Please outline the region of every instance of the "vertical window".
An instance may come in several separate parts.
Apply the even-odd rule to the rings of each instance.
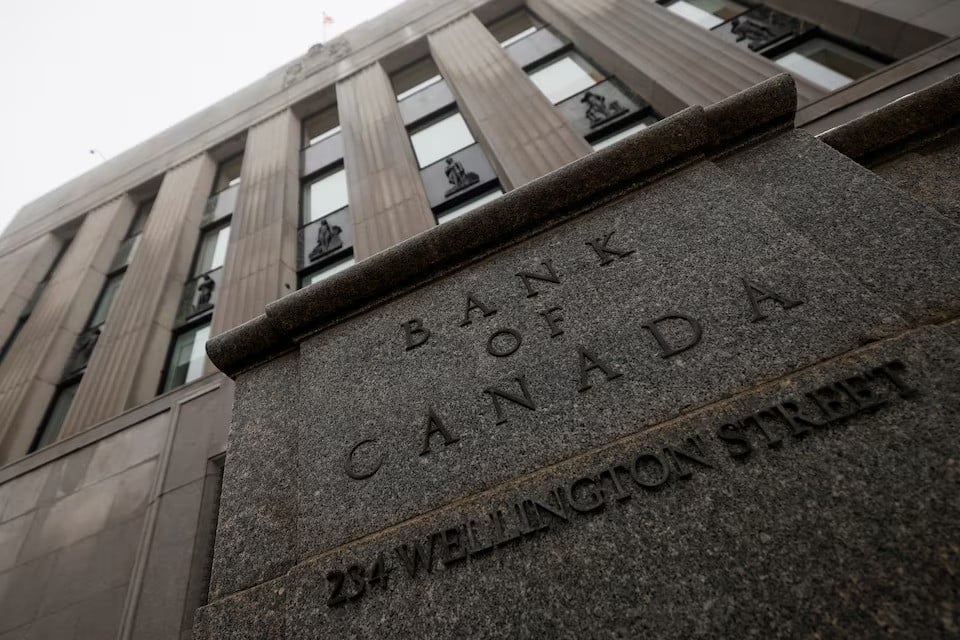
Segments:
[[[328,214],[347,206],[348,202],[346,174],[342,167],[330,173],[322,176],[306,183],[303,195],[303,217],[305,223],[316,221]]]
[[[883,63],[819,36],[805,42],[773,59],[776,63],[791,72],[829,91],[834,91],[882,67]]]
[[[29,451],[34,451],[54,442],[59,435],[79,386],[99,339],[111,308],[122,283],[126,271],[133,258],[147,219],[154,203],[152,199],[140,203],[124,238],[115,254],[104,283],[82,332],[78,335],[61,377],[60,384]]]
[[[220,268],[224,265],[231,227],[227,224],[203,231],[200,239],[197,257],[192,275],[197,276]]]
[[[341,131],[337,106],[333,106],[322,111],[304,120],[302,125],[303,147],[306,148],[330,138]]]
[[[231,219],[242,167],[243,155],[239,154],[221,162],[218,168],[211,195],[201,222],[201,228],[189,279],[185,284],[159,392],[163,393],[202,377],[205,365],[205,344],[209,336],[212,315],[216,302],[229,246]]]
[[[442,77],[431,57],[425,57],[397,72],[391,77],[396,94],[397,101],[399,102],[429,87],[442,81]]]
[[[604,80],[604,76],[578,54],[571,52],[564,55],[558,59],[538,68],[530,73],[530,78],[546,97],[555,104],[567,98],[587,89]]]
[[[215,195],[239,184],[240,180],[243,155],[237,155],[222,162],[218,167],[217,175],[214,186],[213,193]]]
[[[506,47],[533,34],[543,26],[542,22],[527,10],[521,9],[491,23],[486,27],[502,47]]]
[[[748,7],[739,3],[728,0],[678,0],[666,6],[668,10],[706,29],[711,29],[747,11]]]
[[[333,263],[312,271],[301,277],[301,287],[305,287],[330,277],[347,269],[355,264],[355,260],[352,255],[348,257]]]
[[[343,160],[343,148],[340,134],[338,106],[334,105],[306,119],[302,125],[304,142],[310,146],[304,151],[302,167],[300,227],[298,233],[298,286],[304,287],[344,270],[353,264],[353,225],[349,205],[347,177]]]
[[[79,380],[59,387],[40,427],[28,451],[30,453],[54,443],[59,435],[79,386]]]
[[[437,220],[481,196],[500,191],[498,179],[457,106],[456,100],[431,58],[426,57],[395,73],[392,78],[402,116],[408,132],[412,149],[417,162],[430,206]]]
[[[193,381],[201,377],[203,373],[205,361],[205,345],[210,335],[210,321],[206,322],[183,331],[176,336],[172,347],[169,366],[162,390],[165,392]]]
[[[649,105],[634,95],[614,77],[610,77],[575,50],[569,42],[526,10],[521,10],[492,23],[488,27],[494,37],[498,38],[510,58],[528,73],[531,81],[580,135],[597,148],[605,141],[619,140],[648,126],[660,118]]]
[[[422,168],[444,158],[461,149],[473,144],[475,140],[462,116],[458,111],[411,133],[410,138],[420,167]]]
[[[859,50],[824,32],[815,24],[762,5],[751,6],[731,0],[658,0],[667,10],[711,31],[718,37],[750,51],[769,58],[795,76],[806,80],[830,93],[888,64],[891,60],[865,50]]]
[[[503,195],[502,189],[497,185],[495,188],[453,209],[445,211],[437,215],[437,220],[438,224],[443,224],[459,217],[467,213],[497,199]]]

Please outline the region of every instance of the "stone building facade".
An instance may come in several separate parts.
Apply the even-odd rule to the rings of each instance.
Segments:
[[[947,266],[959,215],[960,0],[904,3],[854,0],[739,2],[620,0],[411,0],[334,40],[22,208],[0,240],[0,638],[192,638],[197,608],[203,637],[242,637],[232,595],[276,578],[299,562],[299,539],[270,536],[290,526],[284,493],[258,495],[253,512],[236,508],[238,478],[251,459],[236,458],[232,502],[219,508],[231,414],[266,426],[271,390],[280,398],[288,389],[243,373],[316,331],[318,322],[339,323],[388,290],[419,286],[416,274],[442,273],[467,253],[483,256],[530,237],[536,216],[588,196],[603,202],[611,190],[697,152],[731,175],[768,175],[768,184],[744,182],[742,199],[769,197],[772,183],[799,208],[816,173],[776,172],[797,157],[847,157],[835,169],[864,190],[896,188],[888,200],[917,220],[944,226],[934,256],[923,242],[864,276],[867,300],[890,271],[927,263]],[[956,270],[931,268],[928,276],[897,291],[911,303],[890,306],[904,323],[942,323],[956,316]],[[741,147],[794,126],[793,139],[743,170]],[[827,255],[841,263],[836,282],[865,268],[839,238]],[[272,457],[256,458],[257,465],[283,473],[286,451],[280,433]],[[218,366],[239,379],[238,407],[233,407],[235,383],[204,355],[208,339],[213,341]],[[286,625],[249,623],[250,638],[285,632]],[[546,267],[523,280],[527,288],[559,278]],[[266,306],[285,310],[283,330],[263,320]],[[868,340],[853,320],[837,340]],[[332,527],[318,545],[348,540],[349,533]],[[593,249],[602,259],[620,257],[601,237]],[[408,345],[414,349],[426,326],[406,325]],[[694,105],[713,106],[707,122],[689,115]],[[947,632],[957,621],[955,610],[943,614]],[[877,317],[871,329],[902,325]],[[433,444],[453,438],[439,427]],[[281,612],[258,600],[254,611]],[[493,312],[475,299],[474,314]],[[807,251],[799,240],[783,250]],[[704,168],[711,189],[719,178]],[[746,290],[758,301],[764,289]]]

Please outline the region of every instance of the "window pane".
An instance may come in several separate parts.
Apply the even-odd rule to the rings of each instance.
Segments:
[[[578,56],[570,54],[540,69],[531,72],[530,78],[551,102],[556,103],[590,87],[604,79],[602,75],[588,63]]]
[[[153,199],[144,202],[139,206],[133,222],[127,234],[128,238],[135,236],[142,233],[144,227],[147,219],[152,209],[154,203]]]
[[[225,161],[219,166],[217,178],[213,193],[218,193],[234,185],[239,184],[243,157],[241,155]]]
[[[488,25],[488,29],[500,44],[505,47],[531,34],[541,27],[542,23],[526,10],[521,10],[512,13]]]
[[[197,276],[223,266],[229,241],[230,227],[226,226],[207,231],[200,240],[200,248],[196,267],[193,275]]]
[[[304,146],[309,146],[334,135],[340,131],[338,108],[335,106],[324,110],[304,120],[303,124]]]
[[[495,200],[503,195],[502,189],[498,188],[495,191],[487,193],[457,208],[453,209],[438,216],[437,220],[439,225],[459,217],[487,203]]]
[[[668,6],[668,10],[707,29],[713,28],[746,11],[747,7],[738,3],[727,0],[681,0]]]
[[[61,388],[55,396],[46,418],[39,431],[39,436],[31,450],[35,451],[55,442],[61,430],[79,385],[78,381],[77,383]]]
[[[347,184],[345,170],[341,169],[306,185],[304,193],[304,214],[303,225],[314,221],[327,214],[347,206],[348,202]]]
[[[474,139],[460,113],[456,113],[410,135],[420,168],[424,167],[474,143]]]
[[[438,68],[430,57],[426,57],[393,74],[392,81],[399,101],[437,82],[441,79]]]
[[[647,128],[652,124],[656,122],[656,118],[652,116],[648,116],[638,123],[624,130],[618,132],[593,144],[593,150],[600,150],[630,136],[630,135]]]
[[[164,392],[197,379],[202,376],[203,372],[205,353],[204,347],[210,333],[210,324],[208,323],[187,331],[177,337],[172,352],[166,380],[164,387]]]
[[[815,38],[795,48],[796,49],[776,59],[778,64],[806,79],[828,90],[835,90],[882,67],[882,63],[848,49],[836,43],[820,38]]]
[[[344,270],[355,264],[355,258],[352,256],[334,264],[305,276],[301,280],[301,287],[303,287],[316,283]]]
[[[91,328],[96,327],[104,323],[106,318],[123,278],[122,273],[109,278],[106,282],[97,303],[93,314],[88,323],[87,328]]]

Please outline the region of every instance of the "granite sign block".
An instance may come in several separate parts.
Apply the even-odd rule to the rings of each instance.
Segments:
[[[957,225],[807,135],[789,131],[795,88],[781,77],[711,109],[692,108],[621,143],[579,161],[312,287],[270,305],[264,315],[212,341],[207,353],[237,381],[210,600],[197,614],[197,638],[269,638],[940,637],[960,632],[960,490],[960,442],[954,433],[960,413],[960,344],[957,327]],[[374,276],[399,273],[398,287],[387,291]],[[509,237],[497,225],[518,225]]]
[[[708,163],[702,163],[434,284],[304,341],[300,347],[299,545],[303,553],[321,551],[610,440],[892,332],[901,324],[897,317],[766,208],[743,197],[732,180]]]
[[[720,166],[737,177],[744,190],[750,192],[773,208],[790,227],[801,233],[871,289],[895,305],[901,313],[917,321],[946,319],[960,311],[960,224],[926,205],[802,131],[795,131],[722,160]]]

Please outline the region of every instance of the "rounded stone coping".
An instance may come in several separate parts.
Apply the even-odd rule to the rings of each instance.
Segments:
[[[883,156],[896,154],[906,150],[903,143],[960,121],[960,74],[958,74],[893,102],[877,110],[821,134],[818,139],[857,162],[869,164],[873,160]]]
[[[450,222],[423,232],[371,257],[334,276],[287,295],[267,305],[264,314],[210,339],[206,345],[207,355],[218,368],[231,377],[294,348],[296,343],[338,318],[387,299],[498,248],[563,221],[603,199],[636,188],[660,174],[771,131],[793,127],[797,101],[796,84],[788,74],[781,74],[706,108],[696,106],[688,108],[598,152],[593,153],[505,194],[500,198]]]

